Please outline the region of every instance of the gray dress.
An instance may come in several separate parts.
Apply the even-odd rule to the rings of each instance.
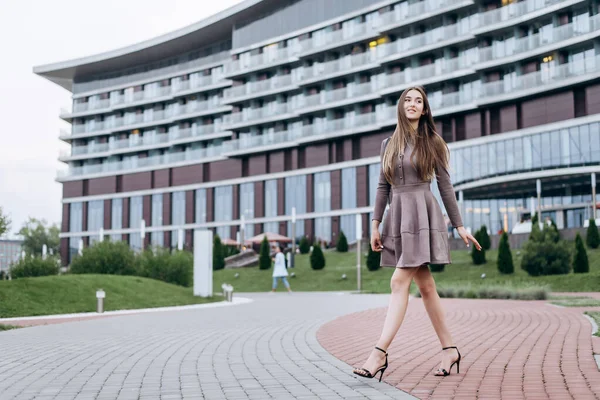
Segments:
[[[404,154],[399,157],[393,184],[388,183],[381,169],[376,195],[373,219],[381,222],[387,204],[391,205],[382,223],[382,243],[384,247],[381,254],[381,266],[402,267],[416,267],[426,264],[451,264],[446,224],[440,207],[430,188],[432,181],[422,181],[410,160],[412,147],[406,146]],[[453,187],[451,183],[448,169],[441,164],[436,166],[435,173],[441,197],[453,227],[463,226]],[[387,138],[381,143],[381,160],[386,146]]]

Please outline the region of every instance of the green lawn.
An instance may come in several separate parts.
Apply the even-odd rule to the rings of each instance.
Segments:
[[[86,312],[96,312],[96,290],[102,288],[106,293],[104,307],[106,311],[184,305],[221,301],[220,297],[207,299],[195,297],[192,289],[165,283],[157,280],[130,276],[102,275],[64,275],[58,276],[17,279],[10,281],[0,281],[0,318]]]
[[[593,318],[598,326],[600,326],[600,312],[596,312],[598,311],[594,312],[588,312],[584,313],[586,314]],[[597,330],[594,335],[600,337],[600,330]]]
[[[0,331],[4,331],[9,330],[21,328],[20,326],[16,326],[10,325],[0,324]]]
[[[482,286],[498,286],[519,288],[546,287],[552,291],[561,292],[600,291],[600,249],[588,251],[590,266],[590,273],[532,277],[520,268],[520,257],[515,250],[512,251],[515,267],[515,274],[503,275],[498,272],[496,264],[497,250],[491,250],[486,253],[487,264],[480,266],[473,265],[468,251],[452,251],[453,264],[447,265],[444,272],[434,274],[438,287],[443,288],[468,285],[475,288]],[[313,271],[310,267],[307,254],[296,256],[296,267],[287,271],[296,273],[296,278],[288,278],[294,291],[319,291],[356,290],[356,256],[355,252],[343,253],[325,251],[326,265],[323,270]],[[265,292],[270,290],[272,270],[260,270],[256,267],[215,271],[213,281],[215,290],[219,290],[223,282],[232,284],[236,292]],[[363,258],[362,267],[362,290],[366,292],[389,293],[389,281],[394,268],[382,268],[372,273],[366,269],[366,263]],[[348,275],[346,280],[341,279],[342,274]],[[280,283],[279,291],[285,290]],[[239,272],[239,278],[233,277]],[[480,278],[485,273],[485,279]]]

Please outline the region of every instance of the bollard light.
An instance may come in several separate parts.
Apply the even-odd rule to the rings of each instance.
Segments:
[[[482,272],[481,279],[485,279],[486,275],[487,274],[483,273]]]
[[[104,304],[105,293],[102,289],[98,289],[96,293],[97,303],[97,313],[103,313],[104,311],[103,302]]]
[[[347,279],[347,275],[345,274],[342,275],[342,280],[346,280]]]

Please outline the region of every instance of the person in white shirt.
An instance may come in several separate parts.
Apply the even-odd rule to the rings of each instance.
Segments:
[[[276,291],[278,283],[278,278],[282,281],[289,293],[291,293],[290,285],[287,279],[288,274],[285,263],[285,257],[281,250],[281,249],[278,245],[276,248],[276,255],[274,260],[273,281],[272,292]]]

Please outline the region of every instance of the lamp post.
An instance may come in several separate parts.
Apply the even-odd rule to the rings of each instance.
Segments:
[[[359,293],[361,290],[361,249],[362,227],[362,219],[360,214],[356,214],[356,229],[357,245],[356,249],[357,259],[357,289]]]
[[[146,234],[145,231],[146,226],[145,225],[145,220],[142,218],[140,222],[140,230],[141,244],[141,248],[142,252],[144,250],[145,234]]]
[[[592,186],[592,219],[596,219],[597,212],[596,211],[596,174],[595,172],[591,174]]]
[[[294,264],[295,260],[296,238],[296,208],[292,206],[292,218],[291,222],[292,228],[292,249],[290,257],[290,266],[292,269],[295,265]]]

